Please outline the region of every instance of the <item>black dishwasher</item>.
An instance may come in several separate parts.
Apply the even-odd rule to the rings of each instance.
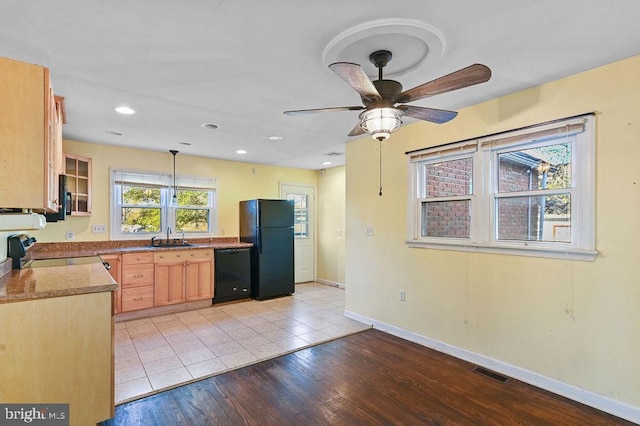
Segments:
[[[250,297],[251,293],[251,253],[250,248],[229,248],[225,249],[215,249],[215,270],[214,293],[213,303],[226,302]]]

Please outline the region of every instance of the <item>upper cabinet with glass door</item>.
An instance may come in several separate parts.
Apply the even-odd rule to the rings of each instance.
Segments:
[[[67,191],[71,193],[72,204],[71,209],[71,214],[75,216],[91,216],[91,158],[69,154],[65,154],[65,173],[67,176]]]

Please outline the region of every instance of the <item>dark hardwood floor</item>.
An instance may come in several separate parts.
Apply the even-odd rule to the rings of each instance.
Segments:
[[[119,425],[458,425],[623,425],[631,423],[512,379],[504,383],[473,371],[474,365],[376,330],[373,329],[243,368],[116,407],[116,417],[107,422],[104,426]]]

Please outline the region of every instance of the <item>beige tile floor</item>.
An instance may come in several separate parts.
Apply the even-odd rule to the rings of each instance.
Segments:
[[[179,313],[120,322],[115,324],[115,401],[119,404],[166,389],[284,354],[316,344],[366,329],[370,326],[341,315],[344,310],[344,290],[334,287],[316,283],[297,284],[294,295],[263,301],[250,300]]]

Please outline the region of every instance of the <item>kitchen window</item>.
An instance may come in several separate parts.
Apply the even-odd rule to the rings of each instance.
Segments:
[[[408,244],[412,247],[499,253],[584,260],[594,260],[597,253],[595,249],[595,214],[594,115],[584,115],[517,130],[407,153],[413,176],[409,202],[410,220]]]
[[[217,220],[215,207],[216,197],[216,179],[196,177],[176,176],[178,206],[171,206],[170,202],[173,194],[172,175],[116,170],[111,171],[112,186],[111,233],[112,239],[132,239],[149,238],[153,236],[166,236],[167,229],[171,228],[172,233],[183,233],[190,236],[210,236],[215,234]]]

